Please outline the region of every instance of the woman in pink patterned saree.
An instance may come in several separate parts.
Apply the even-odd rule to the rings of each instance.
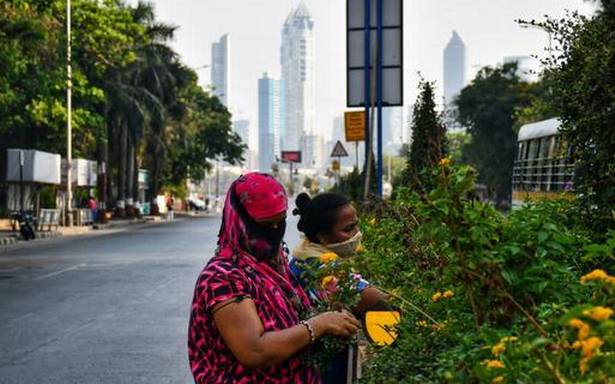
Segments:
[[[271,176],[260,173],[250,173],[238,178],[230,187],[226,199],[216,253],[200,274],[196,284],[189,326],[189,358],[192,372],[196,383],[239,383],[244,384],[261,383],[316,384],[321,382],[319,372],[307,365],[302,355],[306,348],[322,335],[349,336],[357,331],[359,323],[349,312],[327,312],[305,319],[310,307],[310,300],[287,267],[287,257],[282,242],[286,224],[287,197],[283,187]]]

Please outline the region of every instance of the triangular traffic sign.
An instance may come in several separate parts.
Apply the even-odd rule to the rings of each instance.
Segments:
[[[332,152],[330,156],[333,157],[347,157],[349,156],[348,153],[343,146],[341,142],[341,141],[338,140],[334,147]]]

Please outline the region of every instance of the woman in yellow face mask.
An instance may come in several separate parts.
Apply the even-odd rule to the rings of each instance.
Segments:
[[[341,195],[333,193],[323,193],[312,198],[304,192],[296,197],[296,208],[293,212],[294,215],[299,215],[298,230],[304,234],[304,241],[293,251],[289,266],[291,270],[301,283],[305,284],[304,274],[308,269],[305,264],[309,264],[311,268],[318,267],[321,254],[333,252],[340,258],[348,258],[355,255],[361,244],[362,235],[358,226],[357,212],[348,199]],[[387,299],[387,295],[374,287],[370,286],[369,282],[361,279],[357,287],[361,297],[359,304],[353,310],[356,316],[361,316],[365,310]],[[345,356],[340,356],[340,362],[332,361],[333,369],[323,375],[323,384],[345,382],[343,376],[346,372],[344,366]],[[323,297],[319,292],[307,291],[313,300],[317,300]]]

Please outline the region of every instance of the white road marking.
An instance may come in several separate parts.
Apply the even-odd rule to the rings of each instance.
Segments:
[[[63,269],[62,270],[43,275],[36,278],[33,280],[41,280],[56,276],[61,274],[67,272],[78,269],[78,268],[86,266],[88,264],[78,264],[71,267]]]

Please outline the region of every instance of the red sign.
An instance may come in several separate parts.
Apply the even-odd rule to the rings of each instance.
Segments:
[[[282,162],[289,162],[300,163],[301,161],[301,151],[282,151],[281,154],[281,158]]]

